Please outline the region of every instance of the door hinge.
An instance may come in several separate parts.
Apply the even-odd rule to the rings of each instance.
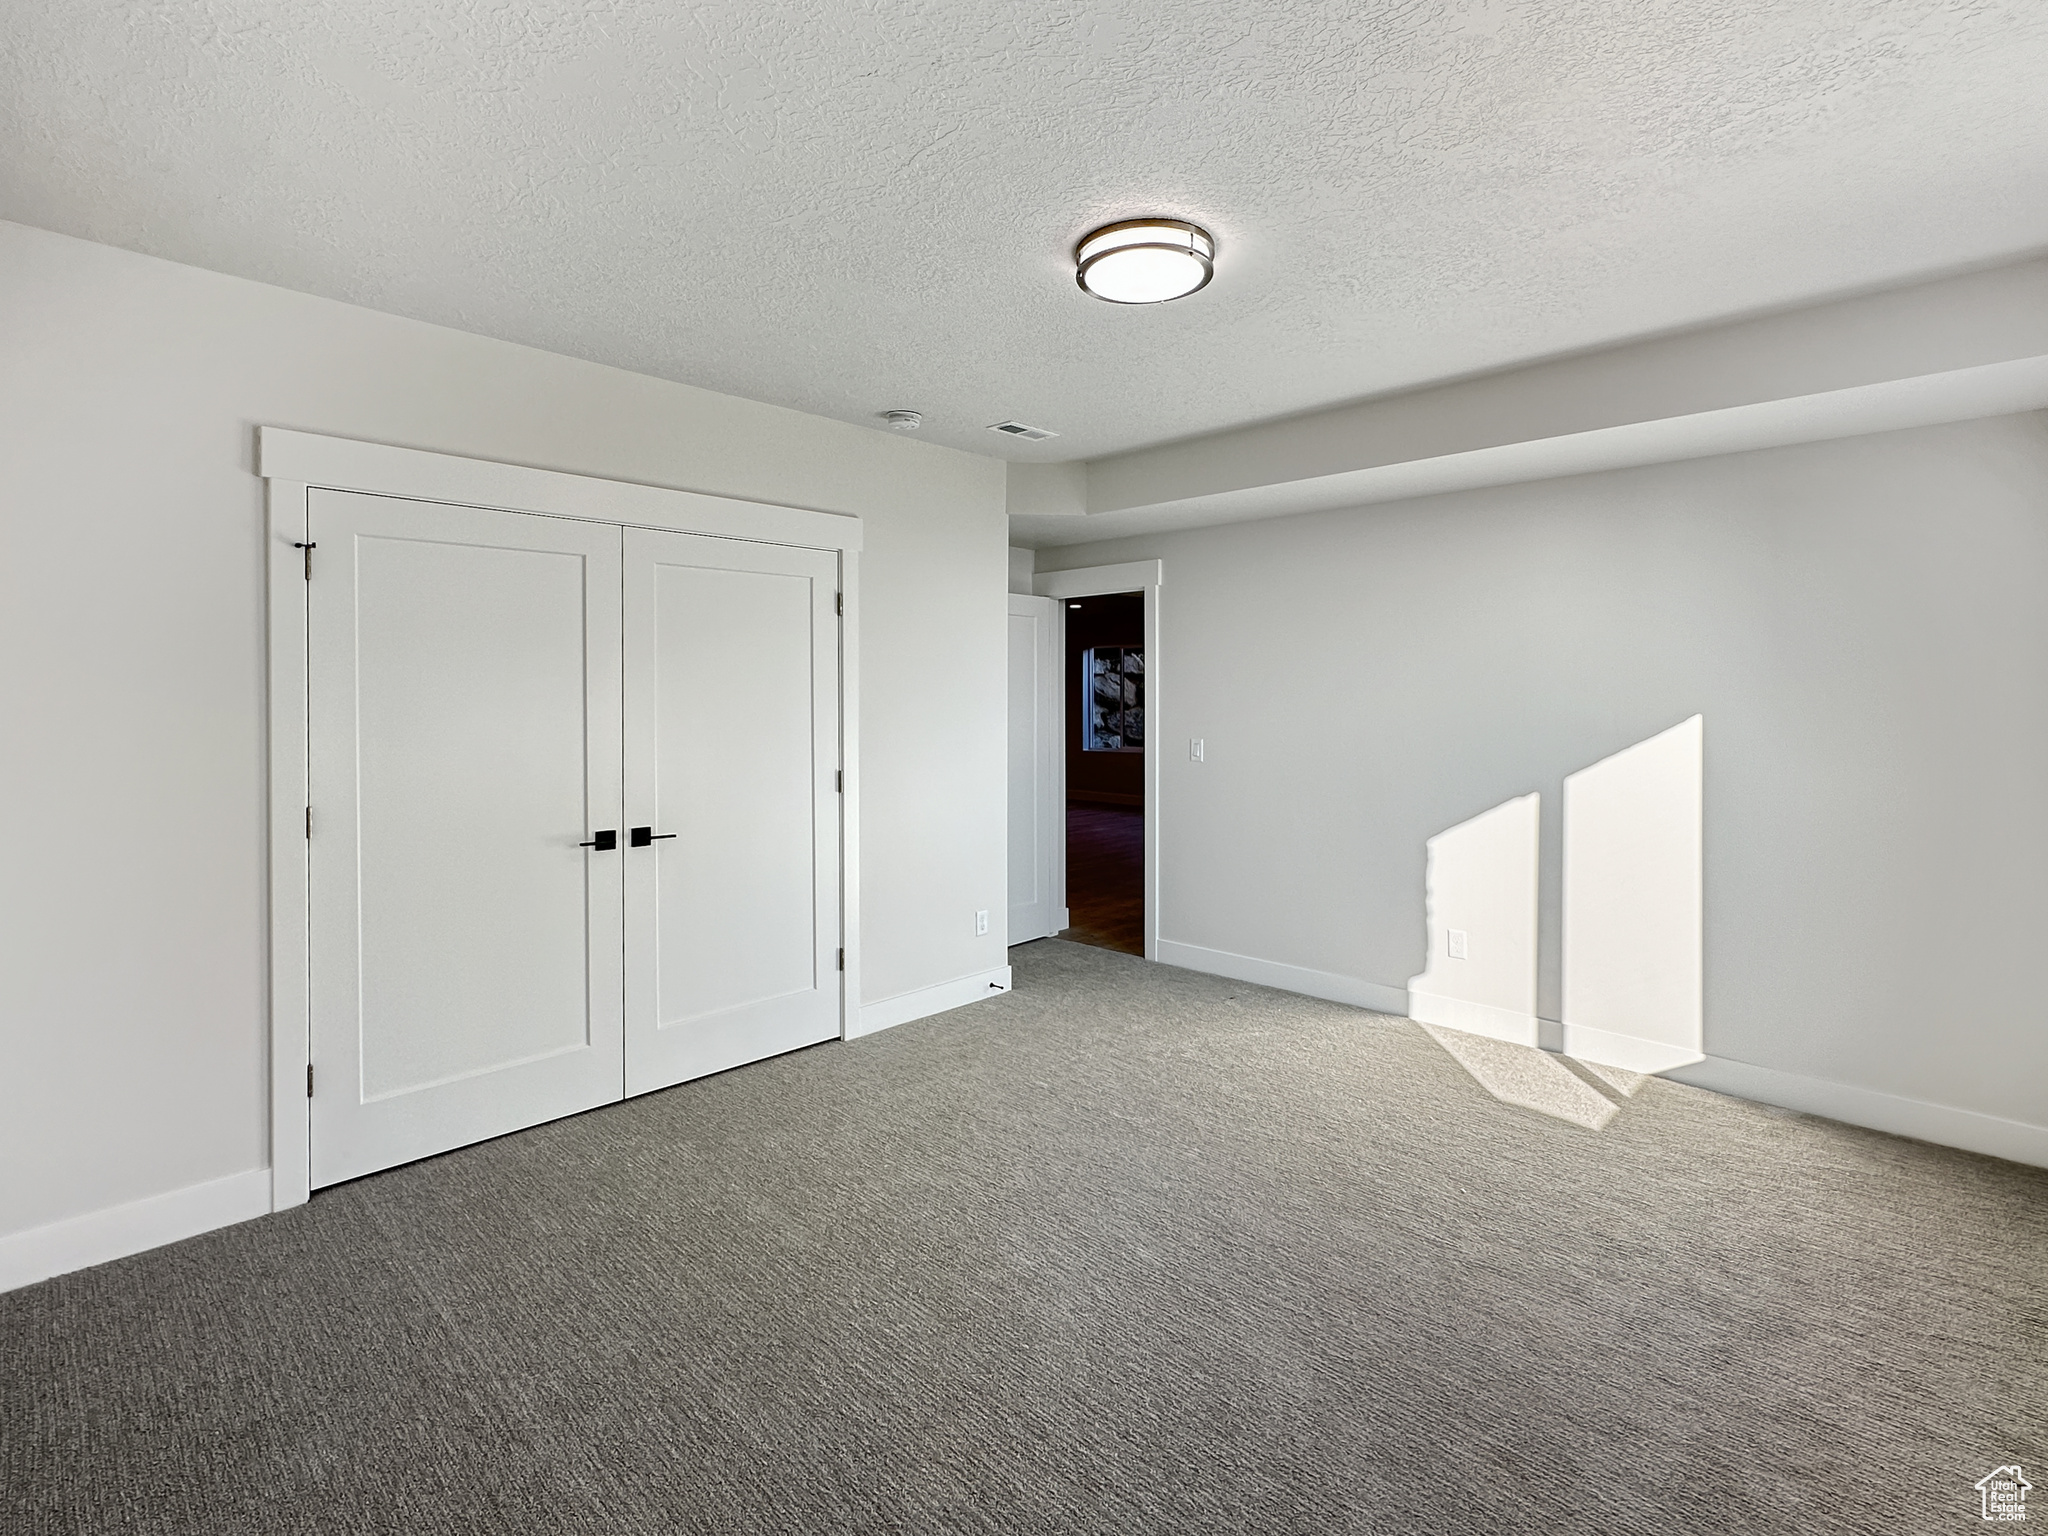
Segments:
[[[837,969],[841,971],[845,970],[845,951],[843,947],[837,950]]]
[[[306,1092],[309,1099],[314,1095],[314,1067],[309,1063],[306,1074]]]
[[[843,770],[838,770],[835,775],[836,785],[836,791],[843,794],[844,786],[844,779]]]
[[[293,546],[303,552],[303,574],[305,580],[310,581],[312,552],[318,545],[313,542],[294,542]]]
[[[308,806],[305,813],[305,838],[310,839],[312,832],[313,815],[312,808]]]
[[[835,593],[835,613],[843,617],[844,611],[844,592]]]

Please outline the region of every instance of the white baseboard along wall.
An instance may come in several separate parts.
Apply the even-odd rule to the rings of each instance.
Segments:
[[[1681,1083],[1894,1134],[2040,1167],[2048,1167],[2048,1127],[1890,1094],[1850,1084],[1802,1076],[1711,1055],[1662,1074]]]
[[[1539,1020],[1535,1014],[1410,988],[1408,1016],[1417,1022],[1444,1027],[1520,1045],[1535,1046],[1539,1044]]]
[[[0,1237],[0,1292],[149,1250],[272,1212],[272,1173],[267,1166],[35,1228]],[[852,1038],[1007,993],[1011,988],[1011,968],[1006,965],[860,1007]]]
[[[271,1170],[252,1170],[0,1238],[0,1292],[141,1252],[270,1212]],[[1712,1055],[1668,1070],[1666,1076],[1691,1086],[2035,1166],[2048,1167],[2048,1128],[1845,1084],[1790,1074]],[[1366,980],[1177,941],[1160,940],[1160,960],[1167,964],[1502,1039],[1526,1040],[1520,1021],[1440,1016],[1442,1000]],[[1011,967],[1004,966],[861,1006],[850,1039],[1000,995],[1012,989]]]
[[[0,1292],[161,1246],[268,1213],[272,1209],[271,1171],[267,1167],[246,1171],[95,1212],[0,1237]]]
[[[1647,1057],[1632,1070],[1656,1072],[1687,1085],[1889,1133],[2041,1167],[2048,1167],[2048,1127],[1890,1094],[1849,1084],[1801,1076],[1711,1055],[1665,1066]],[[1518,1043],[1534,1045],[1533,1027],[1541,1021],[1490,1010],[1343,975],[1162,939],[1159,958],[1164,963]],[[1593,1042],[1612,1051],[1615,1041]]]
[[[1012,968],[1006,965],[875,1002],[861,1004],[855,1024],[848,1030],[846,1038],[850,1039],[960,1007],[1010,991],[1012,983]]]
[[[1409,1015],[1409,993],[1405,990],[1347,976],[1161,938],[1157,957],[1164,963],[1404,1017]]]

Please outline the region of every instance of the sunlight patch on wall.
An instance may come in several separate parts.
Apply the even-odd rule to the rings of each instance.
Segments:
[[[1562,1012],[1566,1055],[1635,1072],[1658,1072],[1703,1059],[1703,717],[1688,720],[1564,779]]]
[[[1502,803],[1428,839],[1425,891],[1426,967],[1409,981],[1410,1016],[1494,1098],[1593,1129],[1601,1129],[1653,1073],[1703,1059],[1703,718],[1697,715],[1563,779],[1562,1019],[1564,1058],[1538,1050],[1540,796],[1532,793]]]
[[[1428,839],[1425,895],[1428,956],[1424,972],[1408,980],[1412,1019],[1531,1047],[1537,1043],[1537,925],[1540,796],[1532,793],[1503,803]]]

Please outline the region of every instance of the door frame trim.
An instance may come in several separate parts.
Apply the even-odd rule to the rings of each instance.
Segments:
[[[841,793],[840,908],[845,961],[840,990],[841,1038],[859,1031],[859,564],[863,523],[855,516],[580,475],[260,425],[256,430],[256,473],[266,481],[266,549],[268,878],[267,882],[271,1210],[304,1204],[310,1195],[310,1028],[307,685],[308,594],[303,553],[312,489],[328,489],[836,551],[842,604],[839,655]]]
[[[1036,690],[1032,701],[1034,714],[1043,718],[1032,745],[1038,798],[1032,812],[1039,826],[1039,837],[1051,845],[1043,874],[1047,930],[1019,936],[1012,917],[1006,939],[1010,946],[1057,934],[1066,927],[1064,901],[1065,830],[1064,826],[1065,696],[1062,610],[1057,599],[1011,591],[1007,618],[1029,617],[1042,622],[1042,632],[1035,646]]]
[[[1149,961],[1159,960],[1161,819],[1160,808],[1162,690],[1159,664],[1160,594],[1163,583],[1163,561],[1156,559],[1035,574],[1032,595],[1062,599],[1139,591],[1143,593],[1146,713],[1144,764],[1144,956]],[[1060,910],[1068,910],[1066,838],[1058,839],[1056,886]],[[1068,679],[1064,621],[1056,629],[1062,696],[1061,721],[1066,715],[1064,694]],[[1066,755],[1063,743],[1057,757],[1058,796],[1063,816],[1066,803]]]

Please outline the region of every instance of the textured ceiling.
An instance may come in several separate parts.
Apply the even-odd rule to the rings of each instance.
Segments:
[[[1092,456],[1559,352],[2048,246],[2048,7],[2039,0],[1147,0],[1117,6],[984,0],[586,0],[150,0],[9,0],[0,24],[0,216],[373,307],[855,421],[894,406],[923,410],[931,439],[1026,460]],[[1152,211],[1198,219],[1220,237],[1218,277],[1201,295],[1157,308],[1115,308],[1079,294],[1066,256],[1075,237],[1097,222]],[[1011,416],[1064,434],[1034,447],[983,430]]]

